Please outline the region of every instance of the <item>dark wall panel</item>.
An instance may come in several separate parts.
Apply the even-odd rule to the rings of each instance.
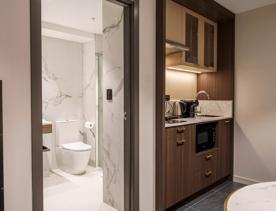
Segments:
[[[233,13],[222,6],[213,0],[172,0],[195,12],[215,22],[225,22],[225,21],[233,19],[235,17],[234,13]]]

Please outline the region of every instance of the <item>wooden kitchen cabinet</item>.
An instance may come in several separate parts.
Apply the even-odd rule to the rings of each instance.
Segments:
[[[166,174],[165,181],[166,193],[165,191],[166,203],[166,208],[169,208],[178,203],[214,184],[220,180],[232,175],[233,157],[233,141],[232,130],[233,124],[231,119],[218,121],[217,128],[217,143],[215,147],[211,149],[197,153],[196,152],[196,125],[183,126],[177,127],[166,128],[166,159],[165,168]]]
[[[188,63],[195,65],[198,65],[199,63],[199,22],[199,18],[184,11],[186,19],[186,25],[185,29],[186,45],[191,49],[185,53],[185,62]]]
[[[209,67],[214,68],[215,66],[215,50],[214,52],[215,44],[215,26],[209,23],[205,22],[204,25],[204,61],[204,65],[205,67]]]
[[[210,72],[215,71],[213,72],[217,71],[217,28],[217,24],[207,19],[204,19],[202,25],[204,31],[203,40],[203,50],[202,54],[204,55],[203,68]]]
[[[193,166],[193,172],[192,189],[192,193],[195,193],[203,189],[216,182],[217,178],[218,155],[218,149],[216,148],[201,153],[195,154],[193,161],[194,165]]]
[[[169,40],[182,44],[185,44],[185,18],[183,8],[182,6],[170,0],[167,0],[166,3],[166,28],[167,26],[166,33],[166,39]]]
[[[228,119],[230,120],[224,120],[219,122],[218,127],[218,142],[219,146],[218,169],[218,179],[221,179],[231,175],[232,174],[233,162],[233,135],[232,137],[233,131],[233,124],[232,120]]]
[[[171,54],[168,49],[166,57],[166,65],[168,69],[176,69],[185,71],[200,72],[217,72],[217,23],[214,22],[184,7],[177,3],[172,0],[166,0],[166,39],[186,46],[190,49],[187,51],[180,51],[176,53]]]
[[[167,208],[186,198],[191,195],[192,189],[192,184],[191,182],[193,177],[192,164],[192,144],[194,143],[195,131],[195,126],[184,126],[180,127],[166,128],[166,139],[167,141],[166,152],[166,206]]]

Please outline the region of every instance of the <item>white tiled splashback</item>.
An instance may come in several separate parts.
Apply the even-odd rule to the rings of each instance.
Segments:
[[[199,105],[201,113],[202,114],[214,115],[226,117],[233,117],[233,101],[223,101],[205,100],[200,100],[199,103]]]

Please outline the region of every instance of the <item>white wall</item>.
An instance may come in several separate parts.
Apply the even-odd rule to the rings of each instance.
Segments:
[[[140,129],[140,134],[139,132],[140,140],[140,189],[140,211],[155,211],[155,39],[155,26],[156,24],[155,19],[156,15],[155,6],[155,0],[140,0],[140,60]]]
[[[236,117],[235,132],[235,167],[234,172],[237,179],[247,179],[243,182],[266,181],[276,180],[276,155],[275,151],[276,147],[276,132],[275,128],[276,122],[276,94],[275,89],[276,67],[276,44],[275,40],[276,36],[276,4],[237,15],[236,20],[236,74],[235,79],[236,83],[235,90],[236,96],[235,113]]]
[[[0,79],[3,80],[3,114],[4,122],[3,127],[4,137],[4,150],[5,204],[5,211],[31,211],[32,207],[32,186],[31,163],[31,127],[30,70],[30,21],[29,0],[0,0],[0,24],[1,28],[0,39]]]
[[[43,116],[46,120],[54,122],[58,120],[68,120],[73,119],[78,120],[82,119],[82,98],[83,76],[83,45],[80,43],[68,41],[65,40],[47,37],[42,37],[42,76]]]

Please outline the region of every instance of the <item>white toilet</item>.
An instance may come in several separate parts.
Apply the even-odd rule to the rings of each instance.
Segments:
[[[56,143],[57,147],[56,148],[57,162],[60,169],[68,173],[73,174],[81,174],[85,172],[88,165],[89,160],[91,152],[91,146],[80,141],[79,129],[80,123],[78,120],[70,120],[66,121],[55,121],[56,127]]]

